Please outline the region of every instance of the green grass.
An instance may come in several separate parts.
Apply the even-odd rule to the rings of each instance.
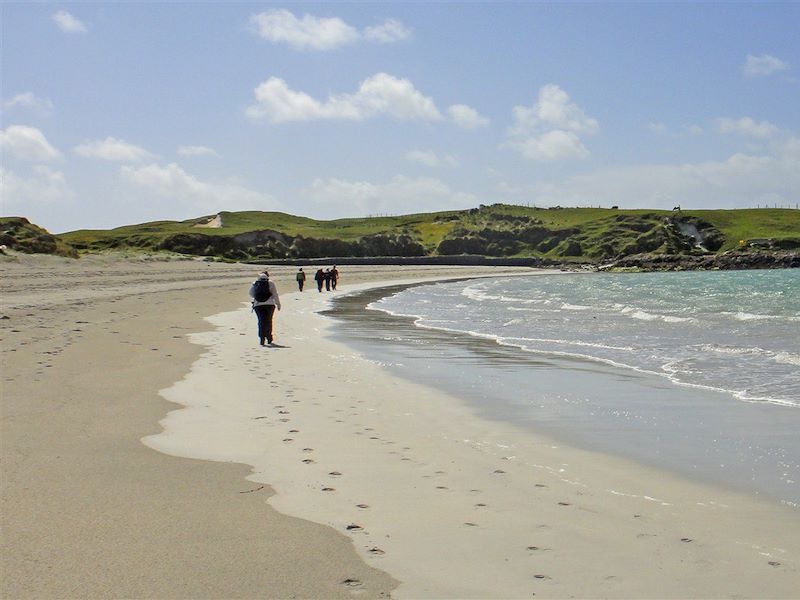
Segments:
[[[800,211],[789,209],[692,210],[680,212],[641,209],[619,210],[596,208],[569,208],[549,209],[497,204],[476,209],[384,217],[354,218],[323,221],[276,212],[245,211],[221,213],[223,226],[219,228],[203,228],[196,225],[214,217],[210,215],[182,221],[159,221],[121,227],[109,230],[80,230],[60,234],[60,239],[84,251],[94,251],[112,248],[152,250],[166,239],[177,234],[190,234],[196,236],[231,236],[258,231],[275,231],[289,239],[298,237],[356,242],[364,236],[406,234],[424,247],[426,253],[433,254],[443,239],[452,238],[468,239],[495,235],[513,238],[528,231],[544,228],[553,234],[548,241],[541,243],[520,243],[516,247],[492,245],[501,255],[565,257],[569,248],[583,247],[583,256],[599,258],[644,245],[650,239],[651,252],[664,251],[670,244],[664,241],[665,217],[698,218],[717,229],[725,239],[720,251],[738,248],[740,240],[767,238],[775,240],[800,240]]]

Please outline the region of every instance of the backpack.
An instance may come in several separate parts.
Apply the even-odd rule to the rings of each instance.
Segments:
[[[257,302],[265,302],[272,296],[271,291],[269,287],[269,281],[266,279],[258,279],[254,284],[254,300]]]

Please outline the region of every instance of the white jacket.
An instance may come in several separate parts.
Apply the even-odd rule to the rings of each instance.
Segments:
[[[255,285],[258,280],[255,280],[251,286],[249,292],[250,297],[253,298],[252,304],[253,306],[268,305],[275,305],[280,311],[281,305],[276,286],[272,280],[268,280],[269,287],[271,295],[265,302],[258,302],[254,300],[255,290]]]

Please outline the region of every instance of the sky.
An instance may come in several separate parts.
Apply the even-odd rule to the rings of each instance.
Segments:
[[[800,191],[800,3],[717,3],[375,2],[371,3],[133,2],[5,2],[0,5],[2,76],[0,91],[0,189],[3,215],[23,216],[53,232],[112,227],[155,220],[180,220],[235,210],[273,210],[322,219],[469,208],[497,202],[536,206],[618,206],[622,208],[735,208],[798,205]]]

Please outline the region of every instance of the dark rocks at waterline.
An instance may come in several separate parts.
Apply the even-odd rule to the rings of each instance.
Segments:
[[[718,255],[687,256],[683,255],[658,255],[642,254],[624,257],[607,264],[599,266],[599,270],[609,271],[628,270],[651,271],[723,270],[764,269],[791,268],[800,268],[800,252],[794,251],[778,251],[774,252],[730,252]]]

